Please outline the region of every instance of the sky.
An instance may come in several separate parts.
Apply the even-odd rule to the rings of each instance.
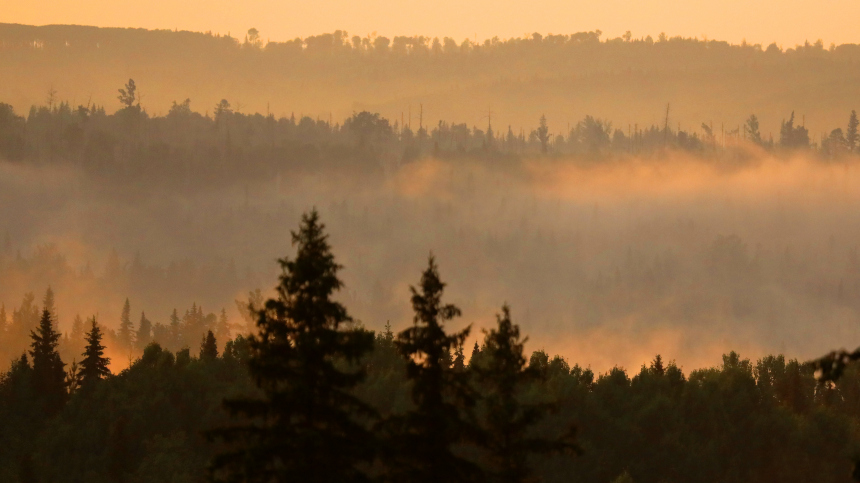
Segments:
[[[637,38],[664,32],[669,35],[766,44],[775,42],[786,47],[822,39],[825,44],[860,43],[860,31],[856,27],[860,12],[860,3],[855,0],[826,0],[819,2],[792,0],[721,1],[677,0],[610,0],[588,2],[572,0],[545,0],[541,2],[518,0],[439,0],[420,2],[413,0],[366,0],[361,2],[341,0],[152,0],[145,2],[118,0],[1,0],[0,5],[0,22],[38,25],[71,24],[116,27],[163,28],[222,33],[241,38],[250,27],[258,28],[263,39],[279,41],[342,29],[353,35],[417,35],[477,39],[518,37],[533,32],[561,34],[597,30],[610,37],[620,36],[628,30]]]

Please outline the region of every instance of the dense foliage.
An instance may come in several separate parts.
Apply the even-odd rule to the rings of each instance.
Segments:
[[[174,353],[153,342],[125,371],[104,377],[99,328],[92,320],[84,353],[89,381],[79,388],[68,377],[58,400],[56,368],[61,367],[50,309],[43,309],[39,331],[32,334],[33,351],[16,359],[0,379],[0,477],[1,481],[136,482],[204,482],[211,459],[231,448],[259,448],[260,426],[245,426],[253,437],[237,443],[208,442],[204,434],[229,434],[242,421],[230,418],[222,403],[227,398],[229,408],[254,408],[248,420],[290,427],[302,438],[325,438],[338,434],[339,465],[326,471],[352,469],[352,479],[390,476],[399,481],[475,480],[526,481],[531,472],[547,481],[726,482],[771,482],[846,481],[860,438],[860,371],[852,365],[831,385],[817,385],[811,366],[769,355],[753,363],[731,351],[717,367],[685,372],[659,356],[632,375],[619,366],[601,374],[535,350],[526,364],[521,336],[506,307],[466,365],[461,332],[446,335],[445,326],[460,311],[441,302],[443,284],[432,259],[412,297],[416,322],[396,336],[390,329],[376,335],[350,324],[344,306],[326,299],[339,285],[336,266],[313,213],[298,232],[299,256],[285,260],[280,295],[259,310],[261,334],[228,340],[219,355],[214,334],[207,332],[195,357],[187,347]],[[255,457],[278,456],[274,469],[301,463],[291,440],[261,439],[275,444]],[[303,405],[266,406],[288,394],[291,400],[335,404],[312,418]],[[446,459],[446,475],[417,471],[439,458]],[[378,459],[360,465],[362,452],[351,445],[359,442]],[[420,446],[404,447],[393,444],[412,438],[425,438]],[[325,465],[325,454],[318,451],[306,457]],[[366,431],[378,423],[384,432]],[[365,351],[372,336],[375,349]],[[578,427],[575,441],[569,428]]]

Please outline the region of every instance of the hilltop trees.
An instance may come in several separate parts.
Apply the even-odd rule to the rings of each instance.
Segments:
[[[269,299],[258,313],[259,334],[250,337],[250,374],[261,393],[261,397],[227,400],[226,405],[232,414],[248,417],[243,425],[217,431],[215,435],[232,444],[233,450],[216,458],[213,467],[213,478],[231,481],[283,481],[352,482],[367,481],[367,476],[359,467],[361,463],[369,462],[374,454],[371,435],[358,418],[372,417],[374,411],[349,392],[365,377],[362,370],[348,368],[372,349],[373,335],[369,332],[349,329],[345,326],[351,319],[343,306],[331,298],[343,286],[337,274],[341,267],[335,261],[316,210],[303,216],[299,231],[292,233],[292,243],[297,246],[297,257],[280,259],[282,273],[276,299]]]

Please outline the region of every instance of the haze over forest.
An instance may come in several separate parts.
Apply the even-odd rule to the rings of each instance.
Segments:
[[[783,352],[807,358],[860,335],[860,266],[856,198],[858,176],[848,124],[860,63],[859,46],[806,45],[790,49],[678,38],[601,39],[599,32],[493,41],[480,45],[424,37],[352,38],[342,31],[279,44],[186,32],[1,25],[0,44],[0,101],[6,102],[1,195],[4,225],[2,302],[10,313],[28,291],[41,294],[49,284],[56,291],[61,329],[68,332],[75,314],[98,314],[108,327],[117,322],[125,299],[156,322],[196,304],[241,322],[234,302],[256,289],[269,290],[275,259],[287,249],[288,230],[303,211],[315,206],[323,214],[345,268],[345,301],[369,329],[408,321],[407,286],[428,251],[436,254],[467,321],[483,327],[503,300],[509,302],[535,346],[602,368],[617,364],[634,367],[658,351],[686,365],[710,365],[729,347],[752,353]],[[116,95],[133,77],[137,94],[125,108]]]
[[[391,482],[786,483],[831,482],[860,481],[860,373],[860,352],[830,351],[860,344],[860,91],[860,44],[737,43],[662,34],[534,33],[508,38],[358,35],[341,30],[276,42],[254,27],[235,37],[200,32],[1,23],[0,28],[0,460],[0,481],[14,483]],[[488,16],[517,13],[502,3]],[[743,21],[762,13],[757,3]]]

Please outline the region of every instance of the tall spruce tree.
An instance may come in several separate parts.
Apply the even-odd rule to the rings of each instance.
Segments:
[[[145,312],[142,312],[135,338],[135,345],[138,350],[142,352],[152,341],[152,324],[145,315]]]
[[[215,336],[211,330],[208,330],[206,335],[204,335],[201,344],[199,356],[199,359],[204,360],[215,360],[218,356],[217,341]]]
[[[80,370],[81,386],[86,387],[97,381],[101,380],[111,375],[108,366],[110,362],[109,358],[104,357],[104,351],[105,347],[101,343],[103,335],[94,316],[91,320],[91,327],[85,338],[86,342],[86,346],[83,355],[84,357],[80,364],[81,368]]]
[[[134,348],[134,327],[131,318],[131,311],[129,299],[126,298],[122,311],[119,329],[117,332],[117,338],[119,343],[124,351],[129,352]]]
[[[57,350],[59,343],[60,333],[55,330],[52,315],[49,310],[43,309],[38,328],[30,333],[32,341],[30,354],[33,362],[33,387],[42,404],[42,409],[49,415],[57,412],[63,405],[66,399],[65,380],[66,375],[63,363]]]
[[[396,345],[407,362],[407,377],[412,383],[411,397],[416,407],[401,417],[394,417],[387,423],[390,439],[386,454],[390,481],[435,483],[443,481],[454,482],[479,481],[481,476],[477,466],[454,453],[453,446],[467,441],[474,436],[474,427],[468,423],[464,413],[474,404],[474,396],[469,388],[466,373],[449,369],[447,365],[451,350],[462,346],[470,331],[469,327],[451,334],[446,333],[445,323],[460,315],[460,309],[451,304],[443,304],[442,297],[445,285],[440,279],[435,260],[431,254],[427,269],[423,272],[419,287],[411,287],[414,314],[413,325],[397,335]]]
[[[526,368],[526,359],[523,353],[525,339],[521,338],[519,327],[511,322],[509,306],[504,305],[501,315],[497,315],[497,327],[489,331],[485,331],[484,348],[476,365],[471,367],[481,396],[482,413],[483,447],[488,452],[488,480],[503,483],[520,483],[534,480],[533,472],[528,463],[528,457],[533,454],[544,454],[568,450],[578,452],[574,427],[568,428],[555,438],[537,436],[531,430],[555,409],[553,403],[524,403],[520,398],[525,389],[541,377],[541,372],[535,367]]]
[[[234,451],[215,457],[211,475],[217,481],[248,481],[359,482],[369,480],[360,467],[374,457],[373,438],[362,418],[373,417],[373,410],[350,392],[364,378],[364,370],[350,370],[344,366],[356,362],[372,349],[373,337],[371,332],[343,327],[351,320],[344,306],[331,299],[343,285],[337,274],[342,267],[336,263],[317,211],[303,215],[299,232],[292,232],[292,243],[298,247],[295,259],[284,258],[279,261],[283,270],[275,299],[269,299],[258,313],[259,334],[250,336],[249,372],[262,393],[262,398],[235,399],[224,402],[231,413],[251,418],[245,425],[213,432],[214,436],[234,445]]]

